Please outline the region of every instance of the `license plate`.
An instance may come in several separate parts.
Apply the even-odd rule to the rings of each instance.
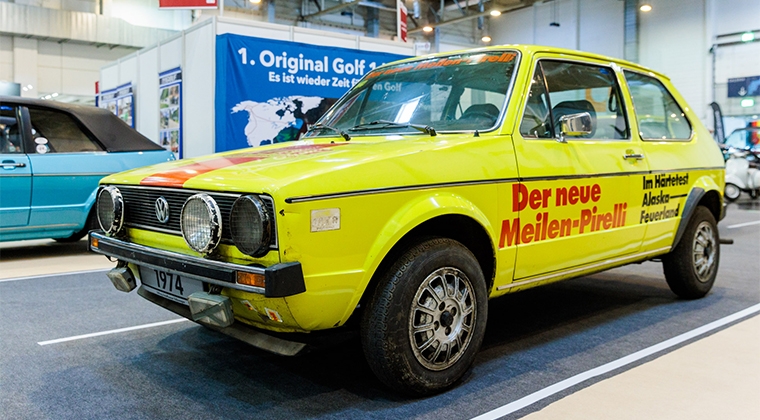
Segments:
[[[203,282],[186,277],[180,274],[171,273],[167,271],[154,269],[146,267],[140,267],[140,275],[143,286],[147,286],[148,291],[173,301],[188,305],[187,297],[194,293],[203,291]]]

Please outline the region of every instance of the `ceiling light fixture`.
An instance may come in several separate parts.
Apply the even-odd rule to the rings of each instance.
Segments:
[[[427,25],[422,28],[423,32],[429,33],[433,31],[433,27],[429,25]]]
[[[755,40],[755,37],[753,32],[746,32],[741,35],[741,41],[746,42],[750,42]]]
[[[481,39],[483,43],[488,43],[492,41],[492,38],[489,36],[487,35],[483,35]]]
[[[741,107],[753,107],[755,104],[754,99],[750,98],[746,98],[748,99],[742,99],[740,103]]]
[[[258,4],[261,3],[261,0],[250,0],[250,2],[254,4]]]
[[[652,6],[649,4],[645,4],[647,3],[640,5],[640,10],[643,12],[648,12],[652,10]]]
[[[497,10],[491,10],[490,13],[491,16],[496,17],[501,15],[502,13],[501,11]]]

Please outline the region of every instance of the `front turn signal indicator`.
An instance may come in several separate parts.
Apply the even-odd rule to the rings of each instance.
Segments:
[[[242,272],[238,271],[236,274],[236,279],[238,284],[242,284],[256,287],[265,288],[265,275],[261,274],[246,272]]]

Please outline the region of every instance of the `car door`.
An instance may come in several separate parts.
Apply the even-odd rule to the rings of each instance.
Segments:
[[[30,209],[32,182],[32,175],[30,162],[24,151],[23,133],[18,106],[10,104],[0,104],[0,229],[25,227],[28,222]]]
[[[686,104],[680,104],[665,84],[652,75],[633,70],[625,69],[624,74],[634,109],[632,116],[636,123],[635,137],[639,137],[651,169],[652,173],[640,179],[644,189],[640,221],[646,228],[646,244],[649,249],[668,249],[672,243],[692,184],[702,175],[715,177],[714,168],[707,168],[696,162],[706,162],[706,157],[701,149],[695,146],[695,132],[685,112]]]
[[[30,138],[27,144],[29,159],[34,172],[34,180],[31,199],[30,226],[42,226],[60,231],[70,229],[74,231],[81,229],[87,219],[89,210],[94,200],[94,196],[99,180],[104,176],[120,169],[118,166],[109,167],[109,160],[103,148],[79,122],[74,116],[59,110],[29,106],[24,110],[30,123]]]
[[[559,59],[539,55],[531,71],[530,90],[524,101],[523,111],[513,132],[520,182],[506,186],[511,205],[501,210],[503,219],[500,247],[517,244],[514,280],[530,281],[530,277],[568,273],[594,263],[636,253],[642,244],[645,228],[633,221],[640,205],[633,197],[641,174],[648,172],[648,166],[639,141],[631,137],[627,110],[620,86],[622,77],[613,65],[591,59]],[[591,119],[591,132],[584,135],[560,135],[561,119],[584,113]]]

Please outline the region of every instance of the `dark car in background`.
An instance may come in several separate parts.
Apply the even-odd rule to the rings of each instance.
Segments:
[[[98,182],[104,176],[129,169],[172,160],[175,156],[140,134],[107,110],[92,107],[39,100],[0,96],[0,241],[51,238],[61,241],[76,241],[85,235],[96,219],[93,210]]]

